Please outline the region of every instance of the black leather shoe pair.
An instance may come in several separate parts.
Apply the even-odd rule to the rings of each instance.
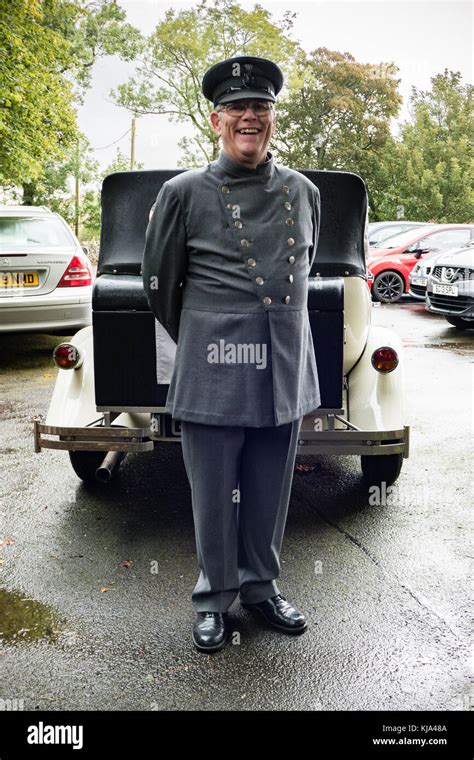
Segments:
[[[241,605],[244,609],[258,612],[275,628],[286,633],[293,634],[299,634],[307,629],[307,622],[302,612],[291,606],[281,594],[277,595],[260,603],[252,604],[241,603]]]
[[[227,613],[205,612],[197,612],[196,619],[193,626],[193,642],[198,650],[204,652],[216,652],[223,648],[227,642]]]

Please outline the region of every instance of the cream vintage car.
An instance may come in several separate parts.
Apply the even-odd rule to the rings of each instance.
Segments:
[[[85,481],[109,481],[127,452],[150,451],[159,442],[180,444],[180,423],[165,413],[166,398],[173,368],[176,345],[151,313],[143,287],[141,270],[146,228],[152,207],[162,183],[181,170],[128,172],[109,175],[104,181],[102,191],[102,227],[97,277],[93,287],[92,326],[79,330],[70,341],[57,345],[53,357],[59,371],[46,419],[35,419],[34,438],[36,452],[51,448],[67,450],[75,473]],[[371,324],[372,307],[367,281],[367,192],[362,178],[349,172],[304,170],[304,174],[320,189],[322,216],[318,248],[309,280],[308,305],[323,404],[301,422],[298,455],[360,455],[363,478],[370,484],[394,483],[409,452],[409,430],[405,417],[403,358],[401,341],[393,331]]]

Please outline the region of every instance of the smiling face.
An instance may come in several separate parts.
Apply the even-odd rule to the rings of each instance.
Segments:
[[[237,162],[250,168],[254,168],[266,160],[267,148],[276,125],[276,116],[273,108],[264,115],[256,115],[252,109],[248,107],[242,115],[234,116],[217,106],[217,110],[213,111],[210,116],[214,132],[222,138],[224,152]],[[243,103],[250,103],[260,102],[258,98],[241,99]]]

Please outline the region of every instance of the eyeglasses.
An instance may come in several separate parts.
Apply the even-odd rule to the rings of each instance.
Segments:
[[[264,101],[248,102],[237,101],[219,105],[217,111],[224,111],[232,116],[242,116],[248,108],[252,109],[256,116],[263,116],[269,114],[273,108],[273,103],[269,101]]]

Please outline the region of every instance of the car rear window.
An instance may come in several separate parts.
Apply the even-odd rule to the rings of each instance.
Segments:
[[[53,217],[48,219],[40,218],[14,217],[0,217],[0,250],[13,247],[34,248],[41,246],[51,247],[66,246],[73,246],[75,242],[73,237],[59,219]]]

